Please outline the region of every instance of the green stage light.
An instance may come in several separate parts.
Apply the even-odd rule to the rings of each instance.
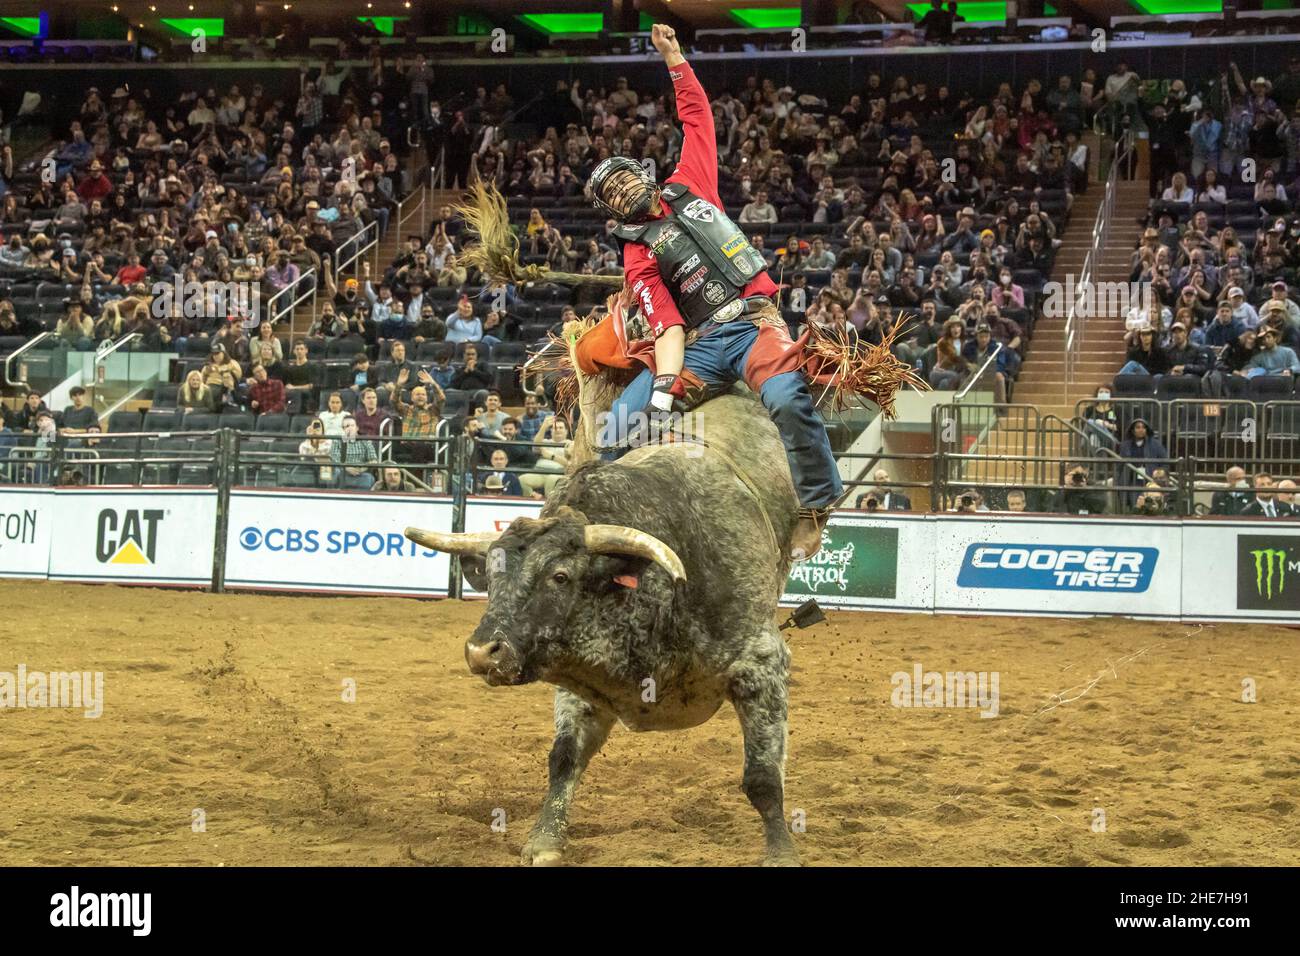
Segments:
[[[357,16],[356,18],[359,22],[372,24],[378,31],[388,36],[394,35],[395,30],[397,23],[409,20],[409,16]]]
[[[787,7],[785,8],[733,8],[729,10],[731,17],[743,26],[754,29],[777,28],[793,29],[801,25],[801,7]]]
[[[218,18],[161,18],[160,22],[167,28],[187,37],[192,37],[195,30],[201,30],[204,36],[212,38],[219,38],[224,37],[224,19]]]
[[[1218,13],[1222,12],[1222,0],[1130,0],[1133,6],[1142,12],[1151,15]]]
[[[967,23],[982,23],[1005,22],[1006,18],[1006,5],[1005,0],[979,0],[979,2],[958,2],[957,11]],[[918,20],[931,10],[930,3],[918,2],[907,4],[907,8],[913,13]]]
[[[542,14],[519,14],[518,19],[546,34],[567,34],[600,33],[604,28],[603,13],[544,13]]]
[[[46,15],[42,14],[34,17],[0,17],[0,23],[10,30],[24,37],[31,38],[44,37],[46,33],[47,19]]]

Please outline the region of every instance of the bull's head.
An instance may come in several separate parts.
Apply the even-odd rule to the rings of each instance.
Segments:
[[[671,548],[650,534],[624,526],[588,523],[579,513],[563,507],[557,516],[541,519],[517,518],[504,533],[445,533],[408,528],[405,536],[426,547],[460,556],[463,572],[480,590],[486,582],[490,602],[478,626],[466,642],[465,653],[470,670],[492,685],[521,684],[545,678],[548,670],[569,658],[583,658],[582,642],[589,640],[599,617],[590,602],[620,599],[619,591],[642,588],[636,600],[671,602],[674,589],[686,579],[683,564]],[[668,573],[643,574],[653,565]]]

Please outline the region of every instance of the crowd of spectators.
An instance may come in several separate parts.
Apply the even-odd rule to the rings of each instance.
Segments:
[[[1117,396],[1137,396],[1293,399],[1300,353],[1300,207],[1300,56],[1292,56],[1284,73],[1272,80],[1260,75],[1248,83],[1234,63],[1196,88],[1176,79],[1163,91],[1141,90],[1136,78],[1125,87],[1131,100],[1124,106],[1140,116],[1149,136],[1151,205],[1147,225],[1133,254],[1130,280],[1145,292],[1145,301],[1132,307],[1126,317],[1126,360],[1114,384]]]
[[[582,192],[591,168],[612,154],[652,163],[660,181],[670,174],[681,144],[671,94],[661,82],[637,91],[625,77],[603,90],[564,80],[521,105],[504,85],[450,97],[423,56],[390,65],[376,56],[366,71],[333,62],[301,73],[296,98],[231,85],[191,90],[176,102],[154,103],[146,91],[91,91],[52,154],[54,179],[16,169],[11,149],[0,166],[0,337],[50,332],[60,347],[76,351],[135,332],[143,349],[178,352],[176,383],[163,389],[141,425],[206,421],[196,415],[295,431],[332,484],[386,483],[357,441],[471,436],[475,450],[467,481],[482,491],[544,496],[563,467],[571,423],[548,415],[545,387],[522,389],[516,370],[532,344],[605,298],[601,286],[490,285],[459,261],[467,230],[447,206],[435,210],[428,232],[404,237],[396,257],[350,276],[336,268],[362,230],[387,231],[411,181],[401,154],[415,137],[444,159],[447,187],[487,179],[505,193],[526,261],[592,276],[618,270],[619,244]],[[794,334],[811,325],[874,344],[901,318],[893,349],[938,389],[961,389],[981,370],[998,403],[1009,401],[1075,194],[1087,189],[1088,152],[1080,137],[1098,109],[1120,108],[1131,84],[1101,83],[1089,72],[978,93],[877,73],[843,103],[753,75],[737,88],[712,90],[723,200],[782,284],[781,306]],[[267,304],[277,293],[314,290],[321,299],[308,333],[292,339]],[[406,440],[392,447],[394,460],[411,467],[403,481],[432,482],[441,460],[433,447]],[[178,296],[159,309],[159,283],[198,283],[206,307],[188,315]],[[229,305],[220,295],[229,284],[250,284],[260,295]],[[1177,226],[1161,222],[1155,239],[1189,251]],[[43,291],[56,282],[65,294],[53,309]],[[1300,226],[1276,242],[1293,253]],[[1251,279],[1267,273],[1253,261],[1240,270]]]

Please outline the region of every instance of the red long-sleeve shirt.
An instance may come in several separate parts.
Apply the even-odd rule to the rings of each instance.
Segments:
[[[694,194],[722,209],[723,205],[718,190],[716,136],[711,107],[706,94],[688,62],[669,69],[676,96],[678,116],[685,132],[680,161],[666,183],[681,182]],[[624,248],[624,262],[626,281],[637,297],[642,312],[656,337],[672,326],[683,326],[685,322],[659,272],[656,260],[650,249],[641,243],[627,243]],[[777,287],[766,271],[762,271],[745,286],[741,296],[761,295],[776,296]]]
[[[267,414],[283,412],[287,405],[283,381],[269,378],[264,381],[254,383],[250,388],[248,394],[249,400],[257,402],[256,414]]]

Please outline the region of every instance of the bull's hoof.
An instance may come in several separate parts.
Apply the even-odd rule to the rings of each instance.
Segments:
[[[563,841],[547,835],[538,834],[531,837],[525,845],[522,852],[522,863],[526,866],[558,866],[564,864],[564,853],[565,847]]]
[[[763,862],[763,867],[800,867],[801,865],[797,852],[792,848],[782,850],[769,853],[765,858]]]

